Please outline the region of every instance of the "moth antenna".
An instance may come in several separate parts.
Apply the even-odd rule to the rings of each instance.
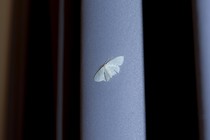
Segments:
[[[114,58],[107,58],[107,61],[106,59],[105,64],[111,60]]]
[[[108,58],[105,62],[105,64],[111,59]]]

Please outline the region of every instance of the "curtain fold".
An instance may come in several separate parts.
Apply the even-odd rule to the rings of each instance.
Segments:
[[[209,17],[210,9],[209,11],[210,2],[205,0],[194,0],[193,3],[193,8],[194,28],[194,34],[195,52],[196,61],[197,79],[197,88],[198,86],[197,94],[197,98],[199,105],[198,104],[199,113],[198,111],[199,116],[199,120],[200,126],[199,124],[200,139],[202,140],[206,140],[210,139],[210,108],[209,110],[210,102],[210,90],[209,86],[210,80],[210,60],[209,62],[210,56],[210,46],[209,48],[210,43],[209,39],[210,35],[210,25],[209,27],[210,21],[210,15]]]
[[[7,125],[6,121],[8,116],[7,112],[8,108],[8,82],[9,82],[8,78],[9,72],[8,74],[9,66],[9,52],[11,43],[11,28],[12,10],[12,0],[1,0],[0,3],[0,46],[0,138],[1,140],[5,140],[6,138],[6,129]]]

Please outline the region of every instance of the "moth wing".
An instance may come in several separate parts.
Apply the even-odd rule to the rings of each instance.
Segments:
[[[109,69],[105,68],[104,71],[105,81],[109,81],[112,77],[111,73],[110,73]]]
[[[97,72],[94,77],[94,81],[98,82],[105,81],[106,81],[105,76],[105,70],[104,66],[100,68]]]
[[[120,72],[120,67],[118,65],[114,65],[106,64],[106,69],[111,77],[115,75]]]
[[[94,77],[94,80],[97,82],[105,81],[109,81],[113,76],[120,72],[120,68],[119,66],[123,64],[124,60],[124,56],[119,56],[113,59],[108,62],[98,70]]]
[[[106,63],[109,65],[114,65],[119,66],[123,64],[124,60],[124,56],[119,56],[113,59]]]

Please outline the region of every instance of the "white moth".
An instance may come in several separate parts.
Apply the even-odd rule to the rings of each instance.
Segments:
[[[101,67],[97,72],[94,77],[94,81],[99,82],[103,81],[107,82],[108,81],[115,75],[120,72],[120,68],[119,66],[123,64],[124,60],[124,56],[119,56],[117,57],[113,59],[112,59],[101,66]]]

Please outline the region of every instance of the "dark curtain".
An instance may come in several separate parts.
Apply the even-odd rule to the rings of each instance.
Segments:
[[[41,1],[41,2],[33,0],[28,1],[24,0],[13,1],[12,24],[12,41],[10,53],[10,64],[9,95],[8,106],[9,106],[7,122],[8,122],[7,133],[7,139],[12,140],[20,140],[24,139],[28,140],[47,139],[51,140],[55,139],[56,101],[56,94],[57,84],[56,80],[57,70],[57,35],[58,26],[57,28],[58,16],[58,0],[46,1]]]
[[[196,89],[195,68],[192,10],[192,2],[189,0],[169,1],[143,0],[144,59],[145,73],[146,126],[147,140],[170,140],[174,139],[193,140],[198,140],[198,118]],[[41,139],[48,140],[55,140],[56,136],[57,83],[57,68],[58,64],[57,60],[58,50],[58,22],[59,0],[49,0],[43,1],[29,0],[14,0],[13,10],[12,39],[12,45],[10,55],[10,68],[8,110],[7,127],[7,138],[10,140],[37,140]],[[79,140],[82,136],[80,125],[80,100],[81,96],[80,77],[80,71],[81,29],[81,1],[66,0],[65,3],[64,27],[65,31],[64,36],[64,55],[63,88],[63,136],[64,140],[71,139]]]
[[[146,107],[146,122],[147,140],[177,140],[179,139],[198,140],[198,119],[197,100],[196,89],[195,68],[194,43],[193,36],[192,1],[190,0],[167,1],[143,0],[143,7],[144,51],[145,61],[144,59],[145,71],[145,85]]]
[[[63,96],[63,136],[64,140],[75,139],[75,140],[79,140],[80,138],[80,95],[81,97],[80,91],[81,87],[80,86],[80,73],[80,60],[81,41],[80,43],[81,37],[81,1],[79,0],[75,1],[71,0],[65,0],[64,23],[64,33],[64,69]]]

